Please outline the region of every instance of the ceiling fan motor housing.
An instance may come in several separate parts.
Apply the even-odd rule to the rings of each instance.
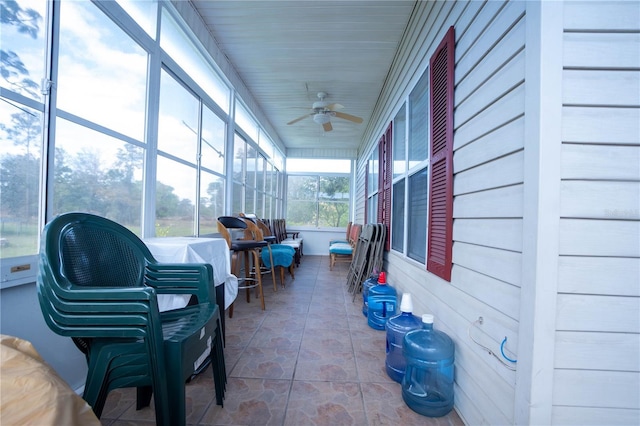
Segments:
[[[319,124],[324,124],[329,122],[330,120],[330,115],[325,113],[315,113],[313,117],[314,122],[318,123]]]

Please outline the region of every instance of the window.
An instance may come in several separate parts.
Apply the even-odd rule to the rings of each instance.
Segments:
[[[318,208],[319,176],[305,176],[289,175],[287,181],[287,220],[289,225],[306,226],[312,226],[317,227],[318,221]]]
[[[56,139],[54,181],[54,190],[52,199],[53,215],[71,211],[84,211],[107,217],[125,225],[137,234],[141,234],[142,189],[143,149],[137,146],[122,141],[97,131],[58,117],[56,124]]]
[[[234,152],[233,162],[232,205],[231,214],[236,214],[241,212],[245,212],[244,202],[245,200],[244,190],[245,184],[246,162],[246,157],[247,145],[245,140],[237,133],[235,135],[233,148]]]
[[[378,209],[379,161],[379,151],[377,148],[372,151],[368,160],[367,159],[366,190],[366,215],[365,213],[366,223],[377,223]]]
[[[190,76],[213,100],[224,112],[228,113],[229,109],[230,91],[228,87],[218,75],[218,74],[185,32],[171,15],[167,9],[163,8],[161,29],[160,46],[179,64],[182,69],[188,70]]]
[[[393,174],[392,215],[390,248],[403,253],[409,258],[421,263],[426,263],[427,238],[428,195],[429,181],[429,153],[428,149],[429,137],[428,129],[429,93],[428,86],[429,76],[428,69],[422,75],[410,93],[407,100],[401,107],[396,114],[393,121],[393,141],[392,152]]]
[[[405,213],[405,180],[403,179],[394,183],[393,188],[392,226],[391,233],[391,248],[402,253],[404,250],[404,235]]]
[[[40,145],[42,136],[41,127],[42,113],[37,110],[3,99],[0,105],[0,258],[34,255],[38,252],[39,195],[40,191],[39,176],[41,166]]]
[[[215,114],[207,105],[203,106],[201,141],[201,166],[211,171],[224,174],[225,168],[225,133],[226,126],[224,120]]]
[[[145,1],[131,0],[116,0],[123,8],[145,31],[149,36],[155,39],[156,35],[156,28],[157,14],[158,0],[149,0]]]
[[[287,166],[293,173],[297,170],[315,168],[317,174],[289,174],[287,178],[287,223],[292,226],[327,227],[346,227],[350,219],[350,193],[351,179],[350,175],[351,161],[347,160],[289,160]],[[334,173],[327,173],[331,169]]]
[[[59,48],[56,66],[58,79],[52,98],[56,113],[54,130],[55,151],[51,197],[53,215],[75,210],[89,212],[116,220],[141,236],[142,188],[148,53],[92,3],[63,1],[59,3],[60,10],[59,31]]]
[[[244,189],[245,193],[244,210],[240,211],[247,213],[256,213],[256,185],[257,163],[258,157],[256,149],[247,143],[246,150],[245,182]]]
[[[394,179],[404,174],[407,168],[406,149],[406,126],[407,122],[406,117],[406,104],[403,104],[397,113],[393,121],[393,177]]]
[[[42,126],[44,121],[44,107],[40,90],[40,82],[43,77],[46,34],[46,3],[42,1],[18,2],[10,8],[2,8],[2,28],[0,32],[0,43],[2,54],[0,66],[0,248],[0,260],[34,255],[38,252],[39,220],[40,173],[41,167]],[[2,263],[2,270],[9,270],[16,263]],[[7,273],[1,279],[14,280],[13,274]]]
[[[427,169],[425,168],[412,175],[408,179],[408,193],[407,218],[409,231],[407,235],[407,255],[411,258],[425,264],[426,243],[427,233],[427,192],[428,178]]]
[[[158,155],[157,164],[157,176],[155,197],[156,201],[156,236],[162,237],[173,236],[187,236],[194,235],[195,218],[196,178],[197,171],[195,167]]]
[[[139,141],[144,141],[148,55],[146,51],[132,39],[91,2],[62,1],[60,5],[60,21],[58,81],[56,87],[56,104],[58,109]]]
[[[392,207],[391,242],[391,249],[404,253],[405,229],[405,185],[407,166],[407,145],[406,141],[407,129],[407,116],[406,111],[408,103],[404,102],[393,120],[393,176],[394,182],[393,186]]]
[[[319,176],[319,182],[318,205],[318,227],[339,227],[346,226],[349,220],[350,180],[348,176]]]
[[[422,76],[410,94],[408,102],[409,106],[409,123],[408,146],[408,168],[413,168],[428,158],[428,107],[429,99],[427,95],[428,89],[428,73],[424,72]]]

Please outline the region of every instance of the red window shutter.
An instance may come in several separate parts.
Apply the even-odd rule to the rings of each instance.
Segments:
[[[430,60],[430,115],[431,135],[429,195],[427,270],[448,281],[451,281],[452,257],[453,199],[453,112],[454,90],[454,51],[455,45],[454,28],[452,25]]]
[[[392,137],[392,124],[391,122],[379,142],[379,185],[378,208],[378,223],[384,224],[386,228],[386,233],[387,237],[385,243],[385,250],[390,251],[390,240],[391,208],[392,210],[391,197],[393,173],[392,166],[393,166]]]
[[[364,209],[364,222],[362,223],[368,223],[368,206],[369,202],[368,191],[368,186],[369,174],[371,171],[371,160],[367,160],[367,166],[365,176],[364,188],[365,190],[365,195],[364,200],[365,198]]]

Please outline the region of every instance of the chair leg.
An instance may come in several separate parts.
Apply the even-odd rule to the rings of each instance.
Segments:
[[[282,288],[285,288],[285,281],[284,272],[284,268],[283,266],[279,266],[280,273],[280,277],[281,283]]]
[[[274,263],[273,258],[272,251],[270,247],[267,247],[268,251],[269,251],[270,267],[272,278],[274,291],[277,291],[277,287],[275,273]]]
[[[245,263],[244,262],[245,272],[245,278],[247,279],[251,279],[251,267],[249,255],[249,251],[245,251],[244,253],[244,257]],[[247,303],[250,303],[250,290],[248,287],[245,292],[246,294],[246,299]],[[258,272],[257,276],[259,276],[259,270]]]
[[[137,395],[136,402],[136,411],[141,409],[149,406],[152,398],[153,391],[151,386],[141,386],[137,387],[136,394]]]
[[[290,264],[288,268],[289,270],[290,276],[291,274],[292,279],[295,279],[294,268],[293,262],[292,264]]]
[[[231,256],[231,273],[235,275],[237,277],[239,277],[239,255],[238,253],[234,251]],[[228,310],[229,312],[229,318],[233,318],[233,313],[234,303],[232,302]]]
[[[218,315],[216,333],[211,354],[211,364],[216,395],[216,404],[223,407],[223,400],[227,382],[223,348],[223,342],[221,336],[222,329],[221,326],[221,318],[218,310]]]
[[[259,271],[260,257],[260,256],[257,250],[252,250],[254,259],[254,264],[257,265],[258,269],[257,268],[256,278],[258,282],[257,288],[259,293],[259,298],[260,296],[262,310],[265,310],[265,306],[263,288],[262,284],[261,275]]]

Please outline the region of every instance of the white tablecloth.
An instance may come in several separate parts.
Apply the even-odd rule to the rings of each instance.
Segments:
[[[147,238],[143,240],[155,258],[161,263],[207,263],[212,264],[215,286],[225,284],[225,310],[235,299],[238,292],[238,279],[230,273],[230,253],[226,241],[222,238],[173,237],[165,237],[163,238]],[[161,311],[183,307],[187,304],[189,299],[189,295],[160,295],[158,302]]]

